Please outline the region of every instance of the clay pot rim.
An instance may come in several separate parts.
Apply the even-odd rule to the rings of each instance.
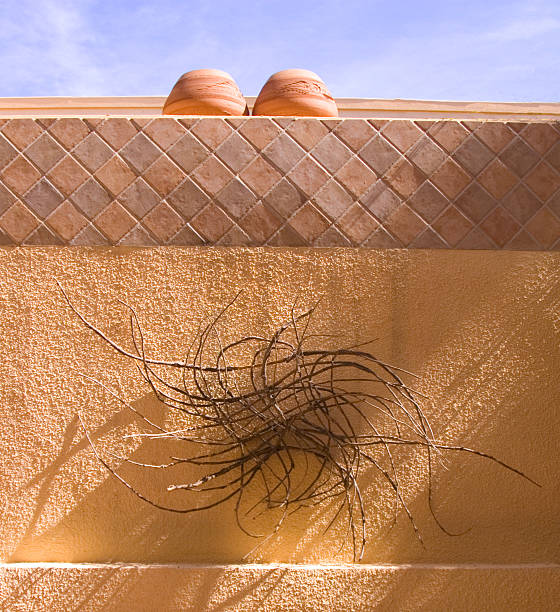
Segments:
[[[310,70],[301,68],[291,68],[278,71],[269,76],[267,82],[277,78],[285,76],[291,78],[292,75],[286,73],[294,73],[293,77],[294,76],[299,76],[313,79],[318,81],[324,84],[324,82],[318,74]]]
[[[202,68],[188,71],[182,74],[177,80],[176,84],[185,78],[195,78],[200,75],[200,76],[207,75],[217,76],[222,78],[226,78],[237,84],[231,74],[225,71],[219,69],[209,68]]]

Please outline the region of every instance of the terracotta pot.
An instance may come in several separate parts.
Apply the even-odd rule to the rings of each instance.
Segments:
[[[252,115],[285,116],[304,116],[337,117],[338,113],[336,103],[320,77],[311,71],[299,69],[291,69],[278,72],[272,75],[264,85],[255,103]]]
[[[248,108],[245,100],[233,78],[224,71],[212,69],[201,69],[187,72],[181,76],[174,86],[163,107],[163,114],[180,115],[248,115]]]

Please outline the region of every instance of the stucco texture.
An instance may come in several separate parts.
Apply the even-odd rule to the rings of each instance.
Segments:
[[[243,561],[315,563],[351,561],[351,550],[341,545],[344,523],[322,535],[333,508],[294,516],[280,533],[247,558],[256,542],[237,530],[230,505],[184,517],[157,510],[140,501],[104,470],[92,453],[76,418],[79,412],[103,451],[133,452],[134,457],[154,456],[158,449],[118,435],[134,430],[134,417],[97,384],[79,375],[88,373],[157,420],[166,418],[132,364],[84,327],[68,307],[55,281],[59,281],[79,308],[112,337],[130,346],[127,310],[117,300],[128,302],[141,315],[151,353],[167,357],[180,356],[203,316],[216,312],[242,288],[242,292],[223,325],[225,337],[264,330],[284,320],[297,294],[304,306],[321,297],[314,330],[337,333],[347,345],[377,337],[372,350],[382,359],[420,375],[416,387],[430,398],[422,404],[439,438],[492,453],[542,483],[541,489],[481,458],[454,454],[434,471],[434,504],[440,518],[450,530],[469,532],[454,538],[439,531],[428,511],[424,460],[412,453],[403,458],[401,468],[407,475],[404,494],[426,542],[421,547],[403,513],[392,528],[392,496],[380,480],[366,473],[363,487],[368,513],[368,542],[363,562],[401,564],[552,564],[560,562],[559,477],[560,253],[547,253],[322,249],[50,248],[0,250],[0,360],[1,555],[6,562],[238,563]],[[122,473],[149,492],[161,488],[161,475],[122,465]]]

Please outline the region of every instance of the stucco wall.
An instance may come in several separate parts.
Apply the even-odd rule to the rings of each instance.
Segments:
[[[242,287],[244,291],[228,316],[225,335],[268,329],[284,317],[298,292],[304,304],[323,297],[316,321],[317,331],[339,333],[348,344],[376,337],[375,351],[381,358],[421,375],[417,387],[430,398],[423,406],[439,436],[498,456],[541,482],[540,489],[477,457],[451,456],[435,471],[435,506],[446,525],[453,530],[472,529],[460,538],[441,534],[428,514],[425,481],[420,477],[423,460],[407,456],[401,465],[411,478],[404,493],[424,535],[425,547],[420,546],[402,513],[392,530],[390,497],[379,481],[365,477],[364,490],[369,512],[368,541],[364,562],[372,564],[559,564],[560,552],[558,469],[560,330],[560,253],[258,249],[88,249],[38,248],[0,250],[0,363],[1,549],[4,562],[45,562],[236,563],[256,544],[238,531],[227,508],[184,517],[155,510],[134,497],[104,471],[87,445],[76,418],[78,411],[103,448],[114,448],[118,427],[130,428],[131,418],[107,393],[77,373],[91,374],[155,418],[162,417],[133,366],[82,326],[66,305],[55,281],[64,284],[75,303],[104,329],[125,344],[129,336],[126,312],[117,300],[122,298],[141,313],[153,351],[170,357],[181,353],[202,315],[217,311]],[[293,519],[285,530],[250,560],[262,562],[343,562],[351,559],[348,548],[339,552],[340,529],[321,535],[330,514],[320,511]],[[157,487],[157,475],[148,479],[127,467],[123,471],[143,487]],[[557,579],[543,579],[543,598],[559,591]],[[527,597],[536,582],[527,576],[517,584]],[[5,596],[12,592],[13,571],[3,584]],[[319,582],[310,582],[311,595],[320,598]]]

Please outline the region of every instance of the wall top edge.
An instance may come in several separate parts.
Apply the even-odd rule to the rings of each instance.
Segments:
[[[445,101],[358,98],[336,98],[341,117],[398,118],[452,118],[511,119],[548,120],[560,118],[560,103],[540,102],[493,102]],[[59,116],[131,116],[138,115],[160,116],[166,98],[162,96],[118,96],[96,97],[61,97],[8,97],[0,98],[0,117]],[[246,96],[248,104],[251,109],[255,100],[255,96]]]

